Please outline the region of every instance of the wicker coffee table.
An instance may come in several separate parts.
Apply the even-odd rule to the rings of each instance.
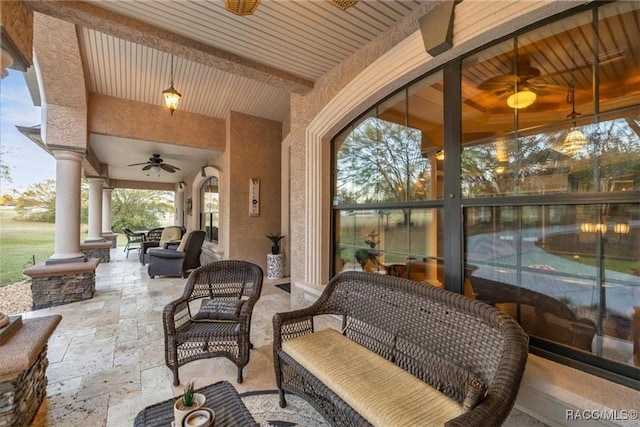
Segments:
[[[223,381],[196,390],[196,392],[204,394],[206,398],[205,406],[211,409],[215,412],[214,426],[217,427],[250,427],[259,426],[246,408],[236,390],[229,382]],[[158,426],[169,427],[174,419],[173,410],[173,405],[177,397],[175,397],[147,407],[138,413],[134,421],[134,427]]]

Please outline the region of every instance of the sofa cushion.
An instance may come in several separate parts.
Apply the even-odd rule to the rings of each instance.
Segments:
[[[196,322],[230,321],[234,322],[238,321],[241,309],[245,301],[243,300],[222,301],[218,300],[204,299],[200,309],[196,314],[192,316],[192,320]]]
[[[329,387],[342,399],[372,424],[378,426],[441,425],[464,412],[462,405],[380,356],[331,329],[327,329],[284,342],[281,349],[317,378]]]

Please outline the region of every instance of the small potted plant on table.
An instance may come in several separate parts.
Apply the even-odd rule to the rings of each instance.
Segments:
[[[176,427],[182,427],[182,421],[187,414],[192,410],[200,408],[205,404],[206,398],[203,394],[195,393],[195,381],[189,381],[185,387],[184,394],[174,403],[174,419]]]

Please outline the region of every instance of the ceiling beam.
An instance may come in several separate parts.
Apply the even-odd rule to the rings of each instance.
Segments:
[[[25,4],[30,10],[48,15],[125,40],[165,52],[198,63],[267,84],[289,92],[305,93],[313,88],[313,82],[234,54],[161,29],[143,22],[120,15],[83,1],[59,0],[24,0]]]

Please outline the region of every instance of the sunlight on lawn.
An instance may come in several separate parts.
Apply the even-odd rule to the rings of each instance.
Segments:
[[[54,253],[54,223],[48,223],[28,222],[15,220],[16,214],[13,207],[0,207],[0,286],[4,286],[24,279],[22,271],[30,266],[35,255],[35,263],[42,263]]]

